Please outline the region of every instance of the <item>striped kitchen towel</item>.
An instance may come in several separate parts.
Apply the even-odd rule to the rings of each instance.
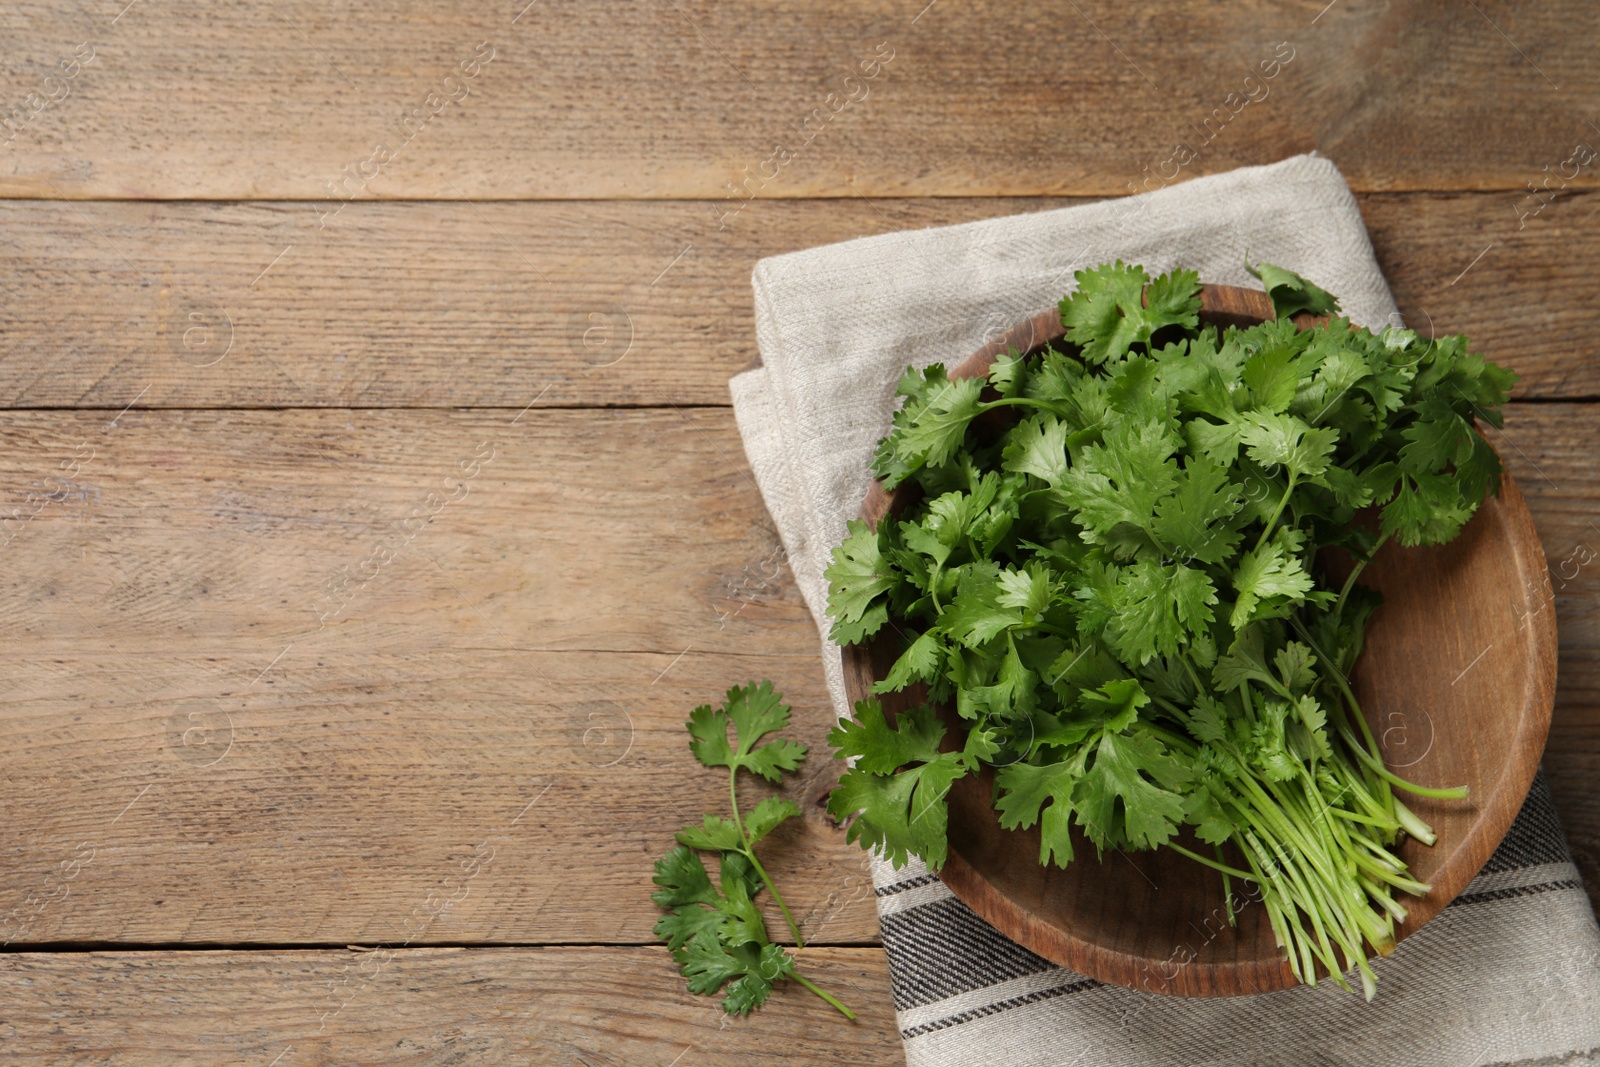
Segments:
[[[1329,984],[1249,997],[1187,1000],[1104,985],[1047,962],[992,930],[918,863],[897,870],[874,858],[873,875],[899,1022],[909,1067],[1165,1067],[1248,1064],[1449,1067],[1498,1064],[1600,1064],[1600,932],[1541,779],[1499,850],[1459,899],[1376,966],[1381,990],[1371,1005]],[[896,381],[906,364],[953,363],[1061,298],[1077,270],[1118,258],[1162,272],[1182,265],[1214,283],[1259,286],[1242,267],[1247,256],[1295,269],[1337,295],[1352,321],[1377,328],[1400,320],[1348,187],[1327,159],[1305,156],[1194,180],[1126,199],[947,227],[883,235],[761,260],[753,273],[757,336],[763,365],[730,381],[735,413],[754,475],[777,525],[800,588],[824,635],[827,631],[825,566],[867,490],[871,450],[890,423]],[[824,668],[837,713],[847,714],[839,649],[824,637]]]

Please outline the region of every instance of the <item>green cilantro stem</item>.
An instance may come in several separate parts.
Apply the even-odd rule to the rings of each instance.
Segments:
[[[1236,925],[1236,917],[1233,902],[1230,874],[1224,870],[1223,875],[1224,901],[1227,920],[1230,927]],[[1223,855],[1221,845],[1213,846],[1218,864],[1222,863]]]
[[[1394,809],[1400,825],[1408,833],[1419,840],[1425,845],[1432,846],[1436,840],[1436,836],[1429,825],[1413,813],[1409,808],[1396,798],[1393,802]]]
[[[739,809],[737,795],[737,781],[738,767],[730,768],[730,799],[733,820],[741,839],[740,852],[748,858],[779,908],[794,938],[797,953],[805,947],[799,928],[781,894],[759,860],[745,830]],[[856,1021],[857,1015],[841,1002],[799,973],[795,972],[789,976],[835,1008],[851,1021]]]
[[[857,1015],[849,1008],[824,990],[797,972],[791,975],[796,981],[836,1009],[851,1021],[856,1021]]]
[[[1014,396],[999,399],[978,405],[979,412],[986,411],[1005,406],[1026,406],[1050,412],[1057,412],[1057,406],[1044,401],[1026,397]]]
[[[1358,759],[1368,766],[1373,772],[1392,785],[1418,796],[1436,799],[1463,799],[1470,795],[1468,786],[1449,787],[1425,787],[1409,781],[1390,772],[1381,762],[1366,751],[1346,727],[1341,727],[1340,732]]]
[[[1389,539],[1391,533],[1384,533],[1376,541],[1367,559],[1357,560],[1343,583],[1332,610],[1335,615],[1342,614],[1342,608],[1356,580],[1377,552]]]
[[[1235,877],[1255,882],[1256,876],[1249,873],[1216,860],[1215,861],[1192,851],[1178,844],[1169,842],[1168,847],[1202,864],[1220,872],[1226,877]]]
[[[1291,469],[1287,482],[1286,489],[1266,523],[1255,545],[1255,550],[1259,551],[1269,538],[1273,532],[1277,522],[1293,493],[1298,481],[1298,472]]]
[[[738,767],[730,768],[730,796],[733,820],[741,839],[740,851],[749,859],[779,907],[793,935],[797,950],[804,947],[800,932],[784,900],[757,857],[743,825],[739,810],[737,796],[737,779]]]

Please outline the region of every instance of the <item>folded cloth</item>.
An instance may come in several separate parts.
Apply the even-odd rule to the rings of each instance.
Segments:
[[[1256,1064],[1377,1065],[1600,1064],[1600,932],[1541,779],[1499,850],[1457,901],[1376,965],[1380,993],[1371,1005],[1327,983],[1257,996],[1201,1000],[1153,995],[1101,984],[1043,960],[987,926],[917,862],[897,871],[875,857],[872,866],[899,1024],[910,1067]],[[870,453],[890,423],[896,381],[905,366],[959,361],[1008,327],[1054,305],[1073,284],[1073,271],[1118,258],[1159,272],[1186,266],[1210,282],[1260,287],[1243,267],[1247,256],[1296,270],[1338,296],[1352,321],[1375,328],[1400,320],[1350,191],[1331,161],[1302,155],[1270,166],[1244,168],[1120,200],[858,240],[760,260],[752,276],[762,365],[731,380],[735,414],[754,475],[783,540],[800,589],[825,636],[828,630],[824,568],[868,488]],[[824,637],[824,669],[837,713],[847,714],[839,649]]]

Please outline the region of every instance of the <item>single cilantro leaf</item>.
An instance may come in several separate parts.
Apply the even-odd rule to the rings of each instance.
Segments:
[[[790,711],[768,681],[730,688],[721,710],[705,705],[695,708],[687,725],[691,736],[690,749],[704,765],[748,770],[772,782],[779,781],[782,772],[797,769],[806,752],[804,744],[785,739],[758,746],[758,742],[767,734],[788,725]],[[731,724],[737,736],[737,747],[730,746],[727,731]]]
[[[800,814],[800,809],[792,800],[769,795],[759,802],[749,815],[745,816],[743,820],[745,831],[752,845],[766,836],[784,821]]]
[[[893,488],[919,468],[945,463],[961,443],[969,422],[981,412],[981,393],[986,380],[979,378],[948,379],[941,366],[927,368],[922,383],[896,415],[889,436],[880,444],[873,468],[887,488]]]
[[[1400,468],[1408,473],[1418,472],[1432,473],[1444,470],[1447,466],[1464,464],[1472,455],[1472,438],[1476,435],[1470,424],[1441,398],[1436,396],[1423,399],[1417,408],[1418,419],[1400,432],[1407,442],[1399,451]]]
[[[661,859],[656,861],[653,881],[662,888],[652,894],[652,901],[664,908],[688,904],[715,904],[718,894],[698,856],[689,847],[677,846]]]
[[[1286,718],[1290,709],[1283,701],[1262,701],[1258,709],[1259,718],[1251,723],[1243,746],[1247,760],[1270,782],[1285,782],[1294,778],[1299,771],[1299,763],[1288,750],[1285,735]]]
[[[1230,480],[1225,467],[1203,456],[1189,456],[1174,493],[1157,503],[1151,531],[1159,543],[1176,557],[1214,564],[1232,557],[1239,539],[1238,523],[1231,521],[1240,515],[1242,489]]]
[[[683,950],[682,973],[689,979],[688,986],[691,991],[700,994],[714,994],[728,981],[744,973],[747,965],[732,954],[726,946],[710,931],[701,931],[690,940]]]
[[[858,644],[882,626],[887,617],[886,605],[876,599],[895,588],[901,579],[895,568],[881,555],[877,532],[863,520],[851,520],[847,525],[848,535],[832,552],[833,563],[823,573],[829,584],[828,610],[834,620],[831,632],[832,639],[841,644]]]
[[[838,757],[857,756],[857,765],[847,772],[829,796],[828,809],[837,821],[854,814],[846,838],[879,853],[895,867],[903,866],[913,854],[935,869],[942,865],[947,855],[945,799],[952,782],[968,773],[968,762],[961,752],[938,753],[937,746],[944,731],[931,708],[914,709],[899,716],[893,733],[883,729],[881,708],[872,700],[857,702],[855,726],[843,721],[832,736],[841,748]],[[916,760],[927,760],[896,771],[888,770]]]
[[[1184,797],[1184,820],[1194,827],[1196,836],[1207,844],[1220,845],[1226,842],[1242,827],[1239,821],[1208,784],[1202,782]]]
[[[1476,508],[1476,503],[1465,499],[1461,494],[1458,482],[1446,475],[1431,475],[1416,473],[1399,479],[1394,497],[1380,514],[1380,529],[1384,534],[1395,535],[1401,544],[1407,546],[1442,543],[1455,537]]]
[[[1273,662],[1279,678],[1283,681],[1284,686],[1292,691],[1308,689],[1316,682],[1316,675],[1313,668],[1317,660],[1307,645],[1297,642],[1290,642],[1275,654]]]
[[[756,959],[750,963],[745,973],[730,984],[722,1005],[725,1012],[730,1015],[743,1016],[765,1003],[776,981],[790,977],[795,971],[795,961],[776,944],[763,945]]]
[[[1277,319],[1286,319],[1303,310],[1317,316],[1336,314],[1340,307],[1334,296],[1295,273],[1284,268],[1264,263],[1253,266],[1246,262],[1246,269],[1263,282],[1273,306]]]
[[[1481,433],[1474,428],[1470,431],[1470,450],[1465,460],[1456,464],[1456,476],[1463,497],[1474,504],[1481,502],[1487,493],[1499,493],[1502,466],[1498,456]]]
[[[728,852],[723,854],[721,887],[722,897],[716,904],[721,919],[716,929],[720,940],[726,945],[733,946],[749,943],[764,944],[769,940],[762,911],[753,899],[761,887],[749,858],[743,852]]]
[[[991,387],[1003,397],[1020,395],[1031,380],[1030,362],[1013,348],[996,356],[991,365],[987,378]]]
[[[728,850],[740,847],[741,840],[737,826],[731,819],[707,814],[704,818],[703,825],[699,827],[687,827],[676,834],[678,842],[693,849],[712,850]]]
[[[1052,576],[1047,566],[1031,562],[1024,570],[1005,569],[996,576],[998,591],[996,599],[1000,606],[1022,611],[1025,617],[1038,617],[1052,604],[1059,589],[1059,584]]]
[[[744,1015],[765,1002],[775,982],[792,974],[795,962],[776,945],[747,942],[732,946],[727,945],[708,932],[702,932],[691,939],[682,951],[682,970],[691,991],[700,994],[714,994],[729,982],[733,983],[723,1001],[723,1008],[728,1014]]]
[[[1281,330],[1260,335],[1261,347],[1246,360],[1241,373],[1242,381],[1249,391],[1256,411],[1272,414],[1283,413],[1293,400],[1301,381],[1301,369],[1297,355],[1304,342],[1298,342],[1292,324],[1286,321],[1281,324],[1288,329],[1286,337]]]
[[[1141,317],[1139,311],[1144,286],[1149,279],[1141,266],[1126,267],[1119,261],[1115,264],[1076,272],[1077,291],[1061,300],[1060,312],[1067,340],[1081,347],[1084,360],[1092,365],[1121,357],[1137,338]]]
[[[1184,815],[1184,800],[1177,790],[1188,783],[1192,772],[1168,752],[1160,740],[1142,728],[1125,735],[1107,732],[1101,735],[1092,761],[1074,794],[1079,823],[1091,841],[1102,847],[1154,848],[1171,839]]]
[[[1189,729],[1195,738],[1204,743],[1212,743],[1224,740],[1227,735],[1226,725],[1229,714],[1225,706],[1215,698],[1207,694],[1199,694],[1190,710]]]
[[[1192,328],[1197,325],[1200,306],[1198,276],[1190,271],[1175,271],[1151,282],[1142,267],[1118,263],[1076,272],[1077,291],[1062,300],[1060,310],[1068,341],[1081,346],[1084,362],[1094,365],[1120,360],[1134,343],[1148,343],[1156,331],[1169,324]]]
[[[946,730],[936,711],[925,705],[910,709],[898,715],[893,726],[889,725],[879,700],[869,698],[856,702],[852,719],[840,719],[827,738],[835,750],[835,758],[856,759],[856,768],[870,774],[890,774],[909,763],[930,761],[939,758],[939,747]]]
[[[1147,342],[1155,331],[1166,326],[1179,326],[1193,330],[1198,324],[1198,317],[1202,304],[1200,296],[1201,288],[1198,272],[1185,269],[1177,269],[1154,279],[1146,289],[1143,316],[1149,332],[1139,339]]]
[[[1303,544],[1303,536],[1290,527],[1281,527],[1268,542],[1242,555],[1233,573],[1232,581],[1237,598],[1229,622],[1236,631],[1260,616],[1259,605],[1275,606],[1287,600],[1302,598],[1313,588],[1314,582],[1310,574],[1306,572],[1298,554]]]
[[[1127,663],[1143,665],[1157,655],[1175,654],[1186,635],[1199,634],[1213,619],[1212,605],[1218,602],[1215,587],[1204,571],[1181,564],[1162,565],[1151,559],[1141,559],[1126,567],[1107,568],[1097,585],[1080,586],[1074,594],[1088,601],[1099,601],[1099,610],[1106,616],[1100,624],[1106,630],[1118,655]]]
[[[1218,689],[1223,692],[1235,690],[1251,682],[1260,682],[1270,686],[1275,678],[1264,657],[1262,635],[1259,626],[1246,626],[1240,631],[1232,647],[1224,654],[1219,657],[1213,671],[1213,680]]]
[[[1004,470],[1033,475],[1054,488],[1066,477],[1068,466],[1066,447],[1069,427],[1054,415],[1045,415],[1028,417],[1011,430],[1004,453]]]
[[[1300,476],[1317,476],[1325,470],[1338,439],[1338,430],[1331,428],[1311,428],[1294,416],[1247,412],[1240,415],[1239,437],[1253,460],[1264,467],[1279,465]]]
[[[1150,699],[1137,679],[1125,678],[1110,681],[1094,690],[1086,690],[1079,696],[1079,703],[1101,730],[1117,733],[1125,731],[1138,717],[1139,709],[1149,704]]]
[[[883,679],[874,684],[873,691],[879,693],[898,691],[917,681],[932,683],[943,660],[943,646],[936,632],[931,630],[920,635],[904,651]]]
[[[974,569],[963,575],[956,596],[941,618],[940,623],[953,639],[971,648],[982,646],[1006,630],[1023,625],[1025,621],[1021,610],[1001,603],[1002,590],[996,575],[983,573]]]
[[[1083,528],[1083,539],[1093,543],[1111,542],[1114,529],[1123,523],[1147,531],[1154,521],[1156,504],[1173,490],[1178,480],[1178,468],[1173,456],[1182,441],[1163,421],[1121,422],[1105,431],[1102,445],[1086,445],[1080,452],[1077,464],[1067,471],[1057,491]]]
[[[1074,857],[1070,834],[1071,817],[1074,811],[1072,797],[1084,769],[1080,759],[1041,765],[1017,763],[1000,769],[995,775],[998,794],[995,804],[1001,826],[1006,829],[1025,829],[1041,821],[1039,863],[1065,868]]]

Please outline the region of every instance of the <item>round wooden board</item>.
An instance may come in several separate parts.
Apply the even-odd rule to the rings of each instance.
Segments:
[[[1556,639],[1553,599],[1544,555],[1523,497],[1507,474],[1498,497],[1488,499],[1457,540],[1431,549],[1386,545],[1362,576],[1386,598],[1368,625],[1366,648],[1352,676],[1353,687],[1392,769],[1421,785],[1469,785],[1468,800],[1404,799],[1439,835],[1433,848],[1408,839],[1398,852],[1418,878],[1434,887],[1425,898],[1403,898],[1410,914],[1395,936],[1412,934],[1460,893],[1503,839],[1530,787],[1548,732],[1555,691]],[[1269,992],[1296,984],[1261,906],[1244,898],[1236,882],[1237,927],[1228,926],[1221,877],[1170,850],[1096,856],[1094,847],[1074,831],[1075,859],[1066,870],[1039,865],[1039,832],[1002,830],[992,804],[992,773],[957,782],[949,796],[949,860],[939,875],[953,893],[998,930],[1041,956],[1104,982],[1155,993],[1212,997]],[[1033,351],[1064,333],[1053,309],[1021,324],[952,369],[951,377],[983,376],[996,356],[1008,350]],[[1207,285],[1202,290],[1202,320],[1222,326],[1254,324],[1272,315],[1263,291]],[[899,652],[882,634],[873,644],[844,648],[845,686],[852,702],[867,697]],[[873,483],[861,514],[872,525],[906,501]],[[879,698],[891,714],[924,699],[921,687]]]

